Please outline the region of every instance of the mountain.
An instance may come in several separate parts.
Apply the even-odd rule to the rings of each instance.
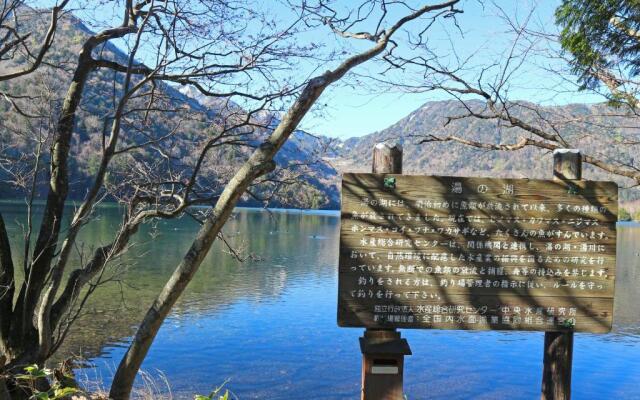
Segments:
[[[498,151],[481,149],[454,142],[443,142],[419,143],[430,134],[437,136],[457,135],[469,140],[490,143],[516,143],[520,137],[530,136],[519,128],[506,128],[495,121],[472,118],[454,120],[447,124],[447,117],[462,115],[465,111],[460,103],[452,100],[428,102],[386,129],[360,137],[347,139],[343,142],[338,156],[331,161],[340,171],[369,172],[372,158],[372,149],[376,143],[384,141],[395,141],[403,145],[403,172],[409,174],[503,177],[550,179],[552,171],[552,155],[547,151],[533,147],[529,147],[515,151]],[[588,154],[596,155],[606,160],[616,160],[634,165],[638,157],[637,146],[625,145],[621,138],[630,139],[640,142],[640,134],[637,127],[628,124],[635,122],[611,116],[613,110],[604,104],[575,104],[553,107],[542,107],[541,115],[534,113],[530,104],[523,103],[523,107],[515,107],[513,111],[517,116],[536,125],[544,124],[543,119],[557,122],[564,137]],[[585,163],[583,174],[584,179],[597,180],[617,180],[622,187],[633,185],[632,181],[619,178]],[[621,190],[621,199],[640,198],[636,190]],[[468,103],[476,111],[484,108],[484,102],[473,101]]]
[[[108,197],[126,199],[125,187],[118,187],[118,181],[131,180],[131,169],[143,169],[147,175],[160,181],[171,175],[171,181],[183,181],[187,179],[204,144],[219,133],[231,118],[243,118],[244,111],[237,103],[203,96],[191,87],[157,82],[152,96],[130,99],[119,142],[120,147],[153,144],[114,158],[109,175],[110,192]],[[93,32],[80,20],[69,14],[60,21],[53,46],[46,56],[44,64],[35,73],[16,79],[0,82],[0,92],[9,94],[25,116],[17,112],[9,101],[0,101],[0,161],[11,160],[0,168],[0,198],[14,197],[21,190],[28,188],[28,172],[32,165],[31,154],[39,141],[47,148],[83,42]],[[294,207],[337,208],[339,201],[336,170],[321,158],[331,140],[297,131],[277,156],[276,180],[290,182],[286,185],[267,182],[252,188],[252,195],[243,197],[241,205],[261,206],[265,203],[258,198],[269,198],[272,206]],[[104,137],[110,126],[116,103],[123,86],[123,76],[106,69],[96,69],[85,86],[75,125],[71,149],[69,198],[81,199],[87,191],[100,162]],[[199,190],[215,194],[266,136],[277,121],[277,116],[263,111],[253,118],[254,128],[243,127],[232,130],[234,145],[216,146],[210,150],[206,159]],[[24,13],[21,26],[25,31],[46,32],[48,12],[24,7],[19,12]],[[108,43],[96,50],[101,58],[126,64],[129,58],[115,45]],[[12,60],[2,59],[0,72],[10,70],[24,60],[18,55]],[[46,193],[47,179],[44,167],[36,187],[39,198]],[[145,113],[146,101],[152,98],[155,103],[150,113]],[[48,153],[40,161],[45,168],[49,164]],[[166,190],[158,185],[158,190]]]
[[[547,178],[551,176],[551,157],[549,153],[532,147],[513,152],[483,150],[452,142],[419,143],[428,134],[443,136],[454,134],[472,140],[493,143],[513,143],[526,134],[521,130],[502,126],[495,121],[470,118],[457,119],[447,124],[447,117],[460,115],[465,111],[458,101],[428,102],[391,126],[361,137],[337,140],[300,131],[295,132],[276,158],[281,179],[295,182],[281,188],[278,195],[271,198],[271,206],[326,208],[339,209],[339,173],[346,171],[369,172],[373,146],[378,142],[392,140],[404,145],[404,173],[443,175]],[[150,140],[139,131],[151,132],[156,139],[176,131],[156,149],[138,151],[133,159],[114,160],[110,183],[114,183],[134,165],[149,169],[150,174],[162,172],[158,168],[168,168],[179,177],[187,173],[204,141],[219,130],[218,121],[221,116],[244,112],[241,106],[229,101],[206,97],[189,86],[158,84],[156,94],[166,109],[173,110],[148,118],[140,113],[134,114],[123,127],[122,143],[129,146]],[[53,118],[58,114],[82,41],[93,32],[81,21],[69,14],[61,21],[54,45],[44,61],[62,68],[53,68],[46,65],[26,77],[0,83],[0,92],[22,97],[26,100],[15,100],[27,111],[43,118],[24,118],[14,111],[9,102],[0,102],[0,155],[16,159],[34,147],[34,135],[51,135]],[[548,127],[547,121],[557,121],[563,134],[587,153],[632,164],[636,162],[637,148],[622,143],[629,138],[640,141],[636,124],[609,115],[612,111],[604,104],[574,104],[558,107],[543,107],[537,115],[529,103],[512,109],[514,114],[535,124]],[[74,199],[82,198],[86,192],[100,159],[103,134],[114,108],[112,96],[114,89],[113,73],[99,69],[91,77],[86,86],[76,124],[72,146],[73,159],[70,166],[70,196]],[[242,146],[222,146],[211,153],[202,186],[219,190],[235,170],[279,121],[279,114],[264,111],[254,117],[265,128],[245,133]],[[5,170],[0,167],[0,198],[16,196],[16,189]],[[123,63],[128,58],[118,47],[108,44],[99,50],[102,57]],[[608,180],[615,178],[598,169],[586,165],[583,176],[587,179]],[[33,10],[33,22],[43,33],[46,29],[46,13]],[[38,193],[42,197],[46,188],[46,173],[41,173]],[[262,185],[252,192],[268,197],[272,188]],[[621,194],[624,199],[640,198],[635,190],[626,190]],[[242,199],[242,205],[260,205],[264,204],[248,196]],[[479,111],[485,105],[477,100],[468,104]],[[166,156],[174,161],[160,165],[155,160]],[[0,69],[11,67],[3,60]],[[631,183],[616,178],[623,186]],[[120,76],[114,86],[123,84]],[[30,160],[27,156],[24,161],[27,168]],[[46,158],[40,161],[46,166]]]

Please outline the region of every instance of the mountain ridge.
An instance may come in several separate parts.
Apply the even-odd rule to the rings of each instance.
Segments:
[[[362,136],[339,140],[320,135],[311,135],[301,130],[295,131],[276,158],[279,169],[291,169],[297,181],[270,205],[289,207],[338,209],[339,205],[340,172],[370,172],[372,147],[378,142],[395,141],[404,146],[404,169],[406,173],[433,175],[551,178],[552,161],[548,152],[531,147],[513,152],[481,150],[453,142],[419,143],[427,134],[442,135],[456,134],[468,139],[492,143],[515,143],[517,139],[529,134],[521,130],[505,127],[497,122],[470,118],[447,122],[447,117],[459,115],[464,109],[458,100],[427,101],[390,126]],[[74,134],[74,160],[71,166],[71,198],[81,198],[91,183],[91,173],[98,159],[101,124],[110,111],[108,102],[102,100],[111,88],[104,73],[97,71],[86,89]],[[610,110],[606,105],[574,103],[561,106],[537,107],[545,117],[558,119],[582,116],[607,134],[584,137],[584,130],[594,128],[585,124],[563,125],[563,133],[586,152],[634,164],[636,155],[631,147],[625,147],[616,142],[617,135],[630,136],[614,119],[601,117]],[[162,84],[161,88],[168,104],[177,109],[190,110],[211,117],[225,110],[242,110],[239,105],[231,101],[205,97],[189,86]],[[0,90],[19,95],[35,90],[50,91],[52,105],[61,101],[70,78],[68,71],[64,74],[45,66],[30,76],[0,83]],[[93,32],[80,20],[69,15],[62,22],[54,44],[46,60],[73,66],[82,40]],[[257,115],[267,127],[252,134],[247,141],[248,146],[221,151],[213,155],[212,165],[224,166],[227,175],[250,154],[250,148],[257,145],[279,121],[277,113],[264,112]],[[180,134],[171,139],[176,158],[186,165],[190,163],[198,140],[211,129],[206,119],[195,118],[180,125]],[[21,127],[22,122],[6,103],[0,103],[0,143],[11,144],[17,139],[10,132]],[[584,179],[606,180],[614,178],[621,184],[629,183],[586,164]],[[127,57],[116,45],[107,44],[102,51],[102,56],[120,61]],[[531,103],[522,103],[515,110],[519,116],[538,124],[542,123],[526,105]],[[0,171],[0,196],[9,197],[16,192],[7,183],[8,177]],[[224,182],[225,175],[213,168],[207,178],[213,182]],[[153,127],[159,136],[168,129],[164,121],[154,121]],[[246,196],[241,205],[260,206],[265,204]],[[623,190],[622,199],[640,198],[634,190]],[[485,107],[482,101],[472,101],[467,104],[477,109]],[[29,142],[16,144],[26,150]],[[44,184],[38,191],[42,197],[46,188]],[[174,124],[178,123],[169,116],[167,122]],[[634,133],[636,138],[640,143],[640,134]],[[51,87],[42,88],[42,81]]]
[[[403,172],[410,174],[465,176],[486,176],[520,178],[551,179],[552,171],[552,158],[549,151],[533,147],[512,151],[485,150],[454,142],[418,143],[430,133],[437,136],[458,135],[466,139],[489,143],[515,143],[519,138],[532,136],[519,128],[508,128],[497,123],[472,117],[447,123],[447,117],[459,115],[465,110],[458,100],[442,100],[425,103],[395,123],[384,129],[359,137],[345,139],[337,162],[341,171],[370,172],[373,146],[378,142],[393,141],[402,145],[404,151]],[[615,144],[617,134],[624,134],[629,138],[629,130],[617,127],[615,119],[604,119],[600,117],[610,110],[606,104],[592,104],[574,103],[561,106],[545,107],[535,105],[545,113],[559,119],[580,116],[592,122],[596,121],[607,133],[606,137],[586,136],[581,124],[565,126],[563,134],[586,153],[595,154],[608,159],[615,159],[634,164],[636,156],[633,152],[633,148]],[[613,180],[624,186],[630,184],[630,180],[615,176],[585,163],[583,177],[589,180]],[[635,190],[623,190],[621,198],[626,199],[639,198]],[[520,108],[520,116],[536,123],[531,114]],[[473,101],[466,104],[480,110],[484,105],[482,101]],[[640,134],[635,133],[635,138],[640,141]],[[604,144],[611,147],[603,149]]]
[[[71,14],[67,14],[59,22],[55,40],[41,67],[33,73],[17,79],[0,82],[0,90],[17,97],[37,100],[17,101],[20,106],[34,115],[46,117],[28,118],[14,111],[10,102],[0,102],[0,149],[9,158],[17,159],[30,152],[40,133],[46,137],[52,135],[54,128],[50,121],[55,121],[68,87],[81,45],[92,32],[85,23]],[[229,115],[241,110],[237,104],[221,99],[197,99],[193,97],[194,91],[187,91],[185,86],[156,82],[157,96],[168,111],[146,121],[123,124],[119,142],[121,146],[134,145],[150,140],[137,132],[145,130],[155,137],[165,137],[162,143],[157,142],[156,146],[165,146],[158,153],[169,154],[174,161],[172,168],[184,169],[194,165],[203,143],[222,128],[216,126],[219,120],[226,124]],[[82,199],[92,182],[93,174],[100,162],[101,141],[115,109],[111,99],[122,86],[122,76],[113,74],[104,69],[95,69],[85,86],[75,122],[71,148],[69,197],[74,200]],[[256,197],[270,198],[271,204],[278,206],[335,208],[339,200],[332,178],[328,184],[327,176],[334,177],[338,174],[315,154],[327,141],[323,138],[314,138],[299,131],[294,133],[276,157],[279,172],[286,170],[289,175],[301,175],[311,166],[317,165],[315,173],[284,188],[275,197],[264,184],[252,189],[252,194],[244,196],[239,204],[247,206],[261,206],[265,203]],[[203,186],[220,187],[268,133],[268,129],[257,127],[251,128],[240,128],[235,139],[238,145],[217,147],[209,152],[208,167],[203,170]],[[27,13],[25,28],[44,34],[48,15],[44,11],[24,8],[19,11]],[[10,184],[17,179],[0,167],[0,197],[14,197],[27,188]],[[108,42],[97,49],[101,58],[124,64],[128,63],[128,56],[115,45]],[[136,163],[148,164],[153,171],[154,151],[138,151]],[[36,198],[45,196],[47,185],[44,171],[39,177]],[[127,163],[113,161],[111,176],[118,176],[115,171],[126,172]],[[13,61],[3,62],[2,68],[7,70],[25,61],[19,57]],[[46,153],[41,160],[43,166],[50,162]],[[138,108],[143,110],[144,104],[139,100]],[[267,114],[258,116],[264,119],[271,118]],[[187,117],[179,117],[178,111]]]

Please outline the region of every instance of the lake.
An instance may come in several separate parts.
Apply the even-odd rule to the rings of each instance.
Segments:
[[[255,259],[242,263],[237,262],[217,243],[161,330],[143,366],[144,370],[156,379],[161,390],[166,389],[159,376],[164,375],[169,382],[174,398],[192,399],[194,393],[204,394],[228,379],[228,387],[239,399],[359,399],[361,358],[358,341],[364,329],[337,328],[336,320],[339,216],[337,212],[264,211],[239,208],[224,229],[227,240]],[[485,332],[430,330],[402,330],[414,353],[405,363],[405,390],[409,399],[539,399],[544,334],[539,332]],[[114,281],[101,287],[93,297],[60,354],[60,358],[73,354],[84,357],[89,364],[78,373],[91,382],[103,381],[106,387],[140,318],[190,244],[199,226],[189,218],[144,227],[137,236],[136,245],[109,270]],[[619,228],[614,332],[607,334],[575,334],[573,399],[640,399],[640,234],[640,224],[620,223]],[[98,218],[85,228],[84,246],[87,250],[108,241],[119,220],[117,207],[101,207]],[[24,207],[16,203],[0,203],[0,208],[14,238],[22,235],[18,222],[24,218]]]

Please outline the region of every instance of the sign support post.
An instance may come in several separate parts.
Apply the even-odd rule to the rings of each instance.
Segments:
[[[395,329],[373,329],[367,328],[360,340],[360,344],[362,355],[362,377],[361,400],[403,400],[403,384],[404,356],[412,354],[407,340],[400,337],[400,333]],[[402,174],[402,146],[396,143],[378,143],[374,148],[373,153],[372,172],[382,174]]]
[[[557,150],[554,154],[554,180],[412,175],[402,174],[402,149],[396,144],[378,144],[374,150],[372,173],[344,173],[341,186],[341,216],[337,320],[338,326],[367,328],[360,342],[362,354],[362,400],[402,399],[404,356],[411,353],[408,343],[400,337],[398,329],[441,329],[538,331],[545,332],[544,356],[541,400],[570,400],[573,341],[574,332],[607,333],[612,328],[615,281],[616,233],[618,186],[615,182],[581,180],[581,156],[579,150]]]
[[[572,363],[574,332],[561,332],[545,332],[544,345],[542,386],[541,400],[569,400],[571,396],[571,385]],[[582,180],[582,157],[579,150],[567,149],[554,150],[553,157],[554,163],[554,179],[563,181],[570,180]]]

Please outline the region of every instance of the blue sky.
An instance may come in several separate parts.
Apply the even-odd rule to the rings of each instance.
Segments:
[[[478,53],[473,58],[473,64],[480,66],[489,64],[502,57],[510,49],[513,35],[499,16],[498,6],[511,16],[522,20],[532,11],[530,27],[554,30],[554,11],[560,2],[553,0],[528,1],[518,0],[489,2],[463,1],[464,14],[457,17],[462,35],[447,22],[435,25],[431,36],[435,37],[435,46],[442,45],[442,54],[450,53],[450,44],[444,32],[449,32],[456,50],[460,55]],[[303,123],[307,129],[328,135],[343,138],[363,135],[386,128],[429,101],[452,99],[449,95],[441,92],[415,93],[407,94],[400,91],[387,90],[382,93],[371,94],[367,88],[361,90],[353,89],[335,88],[327,91],[323,96],[323,103],[329,104],[322,117],[308,116]],[[512,99],[526,100],[551,105],[603,101],[598,97],[578,92],[572,85],[564,85],[565,93],[559,93],[555,90],[563,84],[549,77],[549,74],[539,68],[540,65],[553,68],[553,62],[532,55],[519,70],[519,76],[513,79],[514,83],[510,91]],[[566,65],[557,65],[558,69]],[[477,76],[473,72],[468,76]]]
[[[476,67],[469,70],[467,77],[473,80],[481,67],[503,59],[513,43],[513,34],[508,28],[505,21],[499,17],[501,10],[512,18],[522,21],[530,14],[530,28],[554,30],[553,13],[560,0],[463,0],[460,6],[465,12],[457,17],[459,29],[449,20],[441,20],[428,31],[429,45],[446,64],[455,52],[461,59],[472,55],[470,65]],[[346,81],[349,85],[339,84],[327,89],[320,100],[321,105],[304,118],[301,128],[312,132],[342,138],[364,135],[388,127],[428,101],[451,99],[448,94],[435,92],[406,94],[394,87],[383,87],[363,78],[361,85],[352,79]],[[540,66],[555,69],[565,68],[565,66],[532,54],[513,77],[509,93],[512,99],[523,99],[548,105],[602,101],[600,98],[579,93],[571,85],[552,79]],[[353,51],[363,48],[366,43],[355,41],[345,43],[344,39],[338,39],[327,30],[323,32],[317,30],[301,37],[300,41],[320,43],[331,47],[338,43]],[[267,8],[272,8],[283,24],[287,24],[291,14],[281,3],[274,0],[267,0],[258,3]],[[112,2],[88,1],[87,4],[105,4],[96,10],[87,8],[77,15],[81,18],[107,13],[114,8]],[[417,74],[393,74],[398,82],[419,82]],[[376,64],[357,68],[355,73],[375,75],[380,70]],[[347,1],[337,2],[347,8],[358,2]],[[414,23],[406,28],[413,32],[420,28],[419,24]],[[309,64],[309,69],[301,68],[300,75],[309,74],[313,65]],[[51,0],[37,1],[44,6],[50,4]],[[424,1],[411,0],[418,5]],[[120,20],[118,15],[113,22]],[[322,68],[331,67],[330,63]],[[561,94],[557,88],[563,88]]]

